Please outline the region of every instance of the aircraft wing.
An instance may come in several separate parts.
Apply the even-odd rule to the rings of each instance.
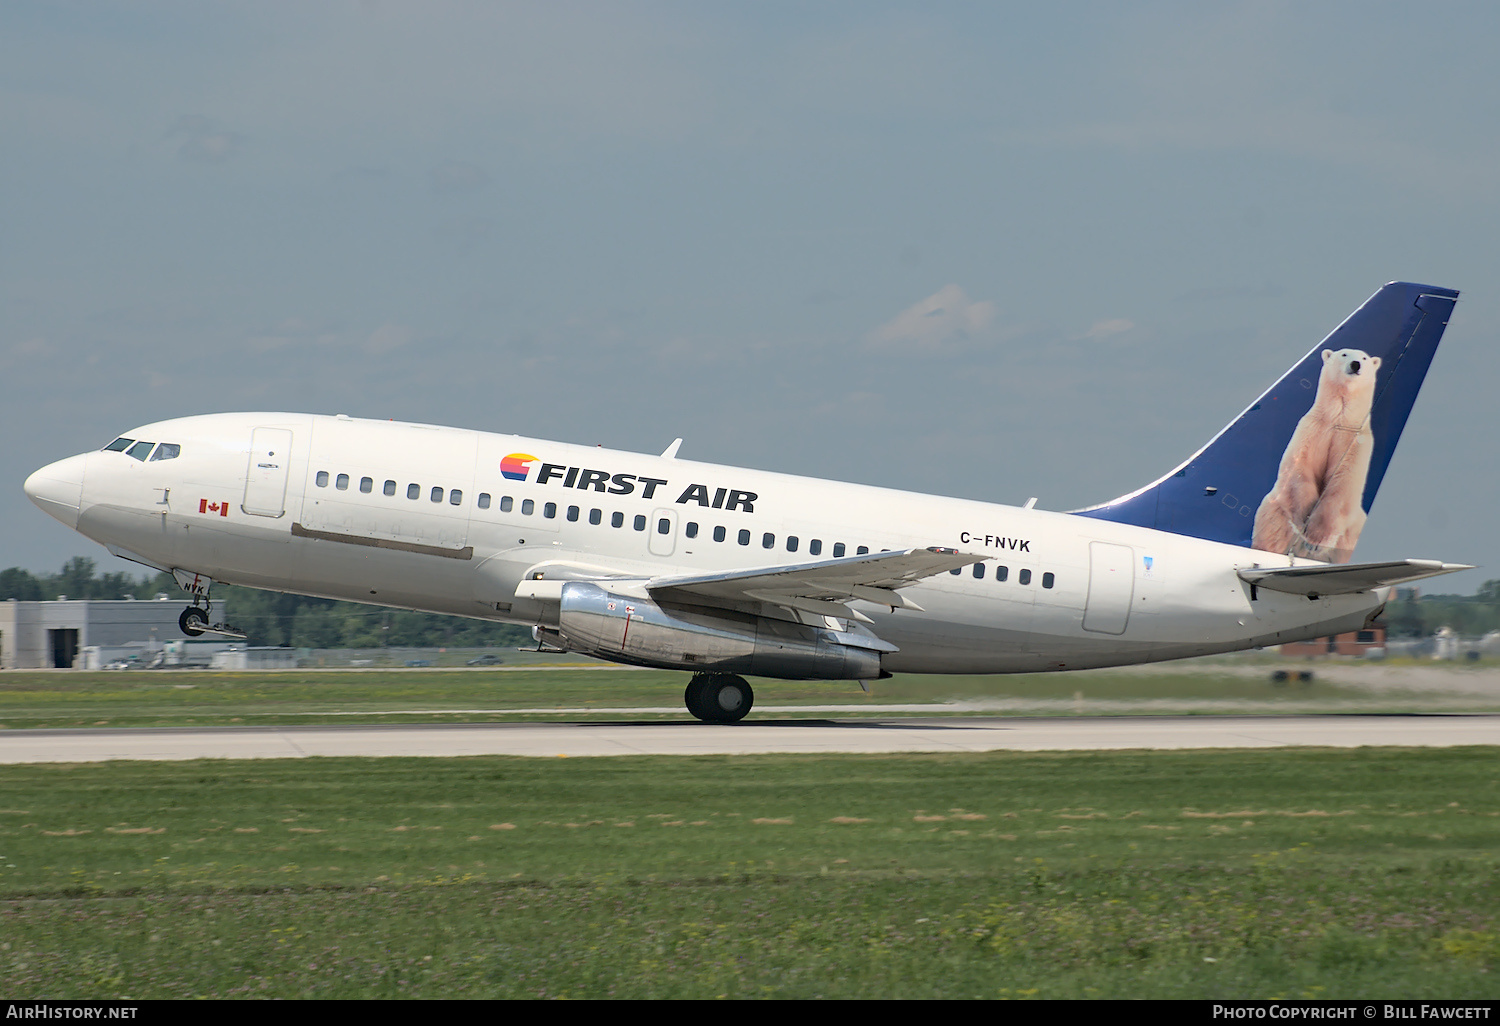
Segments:
[[[1266,569],[1240,569],[1236,572],[1241,579],[1257,587],[1286,593],[1305,595],[1311,598],[1326,595],[1351,594],[1473,568],[1469,565],[1445,563],[1433,560],[1408,559],[1399,561],[1355,564],[1328,564]]]
[[[921,607],[899,594],[898,590],[931,576],[966,566],[985,558],[950,548],[932,547],[881,552],[810,563],[695,575],[663,576],[650,579],[645,585],[654,597],[701,603],[767,602],[807,612],[869,621],[844,603],[857,599],[891,607],[921,611]]]

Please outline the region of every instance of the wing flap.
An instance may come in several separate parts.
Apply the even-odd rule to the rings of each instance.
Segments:
[[[1397,561],[1357,564],[1325,564],[1278,568],[1247,568],[1236,571],[1241,579],[1257,587],[1279,592],[1317,597],[1327,595],[1352,594],[1473,568],[1469,565],[1448,563],[1434,560],[1409,559]]]
[[[843,604],[856,599],[917,611],[922,607],[900,595],[897,590],[932,576],[965,566],[985,558],[951,549],[934,547],[865,554],[818,562],[706,574],[656,577],[645,583],[651,593],[720,601],[760,601],[838,616],[855,615]],[[826,604],[815,609],[812,603]]]

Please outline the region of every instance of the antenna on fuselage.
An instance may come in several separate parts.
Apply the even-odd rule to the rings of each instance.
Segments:
[[[661,454],[662,458],[675,459],[679,448],[682,443],[683,439],[679,437],[674,440]]]

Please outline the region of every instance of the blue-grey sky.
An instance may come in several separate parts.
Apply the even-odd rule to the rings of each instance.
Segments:
[[[1463,592],[1500,573],[1494,530],[1500,283],[1500,6],[1486,3],[597,3],[85,3],[9,1],[0,10],[0,566],[53,570],[76,553],[128,568],[32,507],[20,489],[29,471],[155,419],[219,410],[284,409],[435,422],[656,451],[681,434],[684,457],[984,499],[1068,509],[1111,498],[1153,479],[1196,449],[1385,281],[1406,278],[1464,292],[1363,535],[1357,558],[1433,557],[1486,565],[1443,584]]]

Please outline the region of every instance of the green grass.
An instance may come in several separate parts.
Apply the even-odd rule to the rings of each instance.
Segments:
[[[662,671],[558,666],[497,670],[312,670],[277,672],[130,671],[126,672],[10,671],[0,675],[0,729],[352,722],[480,722],[517,718],[574,718],[588,708],[668,708],[664,716],[680,719],[685,674]],[[1310,684],[1272,685],[1271,668],[1198,663],[1158,668],[1001,676],[902,675],[874,683],[866,694],[854,682],[796,682],[754,679],[757,707],[842,704],[855,716],[864,707],[901,703],[938,703],[953,700],[988,700],[1006,714],[1086,715],[1150,712],[1333,712],[1500,711],[1500,679],[1493,691],[1391,690],[1376,692],[1319,678]],[[1454,682],[1493,671],[1453,670]],[[512,710],[563,709],[552,715]]]
[[[10,997],[383,996],[454,997],[1495,997],[1500,963],[1500,770],[1494,749],[565,759],[348,759],[0,766],[0,973]]]

